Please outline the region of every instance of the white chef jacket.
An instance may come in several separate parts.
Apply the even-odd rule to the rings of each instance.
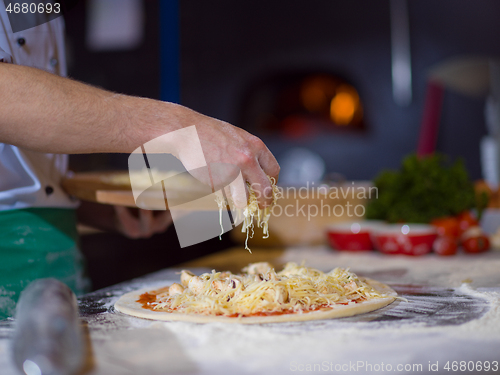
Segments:
[[[63,192],[60,186],[61,178],[67,173],[68,155],[46,154],[28,150],[8,144],[0,143],[0,211],[32,207],[44,207],[73,208],[77,205]],[[36,67],[55,74],[66,76],[66,65],[64,45],[64,22],[62,17],[24,31],[13,33],[4,4],[0,0],[0,62]],[[3,91],[9,88],[0,88]]]

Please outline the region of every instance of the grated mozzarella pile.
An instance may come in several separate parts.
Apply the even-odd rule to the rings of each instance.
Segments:
[[[227,272],[212,272],[196,276],[187,271],[183,271],[181,275],[182,285],[174,284],[169,291],[157,295],[156,302],[151,303],[152,309],[160,311],[190,313],[209,315],[236,316],[247,316],[264,313],[300,313],[310,310],[333,307],[338,304],[354,304],[365,300],[386,297],[347,269],[337,268],[327,273],[293,263],[287,263],[281,272],[276,273],[269,263],[254,263],[243,269],[246,273],[234,274]]]

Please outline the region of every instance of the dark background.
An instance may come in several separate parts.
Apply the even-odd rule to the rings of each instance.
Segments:
[[[389,0],[366,1],[362,0],[340,1],[335,0],[271,1],[228,1],[181,2],[181,23],[182,103],[209,115],[233,122],[238,120],[238,110],[245,91],[256,79],[270,71],[289,69],[322,68],[340,72],[356,84],[365,107],[366,121],[370,131],[364,135],[341,135],[335,134],[288,143],[281,138],[266,137],[265,141],[278,158],[292,145],[303,145],[319,153],[325,160],[330,172],[340,172],[350,179],[371,179],[383,168],[396,168],[404,155],[415,150],[423,108],[427,72],[430,67],[451,57],[467,55],[500,56],[500,2],[493,0],[409,0],[409,6],[413,88],[413,101],[409,107],[400,107],[393,102],[391,80],[390,28]],[[486,131],[484,123],[484,100],[467,97],[447,90],[444,99],[438,150],[454,157],[462,156],[473,179],[480,178],[479,141]]]
[[[180,0],[180,81],[181,103],[200,112],[239,125],[246,93],[255,81],[273,72],[322,69],[341,73],[357,87],[364,107],[367,131],[362,133],[325,134],[294,140],[287,139],[277,134],[259,134],[278,159],[292,146],[304,146],[320,154],[325,160],[328,171],[341,173],[349,179],[371,179],[384,168],[397,168],[403,156],[415,151],[423,109],[427,72],[434,65],[456,56],[500,56],[500,2],[496,0],[409,0],[410,33],[412,60],[413,102],[407,107],[399,107],[392,98],[390,35],[390,12],[388,0],[311,0],[289,1],[240,0],[194,1]],[[140,47],[130,51],[91,53],[85,46],[86,1],[81,1],[66,17],[71,77],[117,92],[153,98],[160,98],[160,74],[162,67],[160,60],[160,0],[144,0],[146,19],[145,38]],[[469,97],[447,90],[444,99],[437,150],[453,157],[462,157],[472,178],[481,178],[479,141],[486,133],[484,121],[484,99]],[[175,233],[171,231],[150,241],[156,244],[145,266],[129,267],[122,278],[159,268],[231,245],[229,240],[211,242],[179,251]],[[126,167],[126,155],[87,155],[72,157],[72,168],[78,171]],[[138,248],[146,248],[142,241],[123,241],[119,246],[129,252],[133,262]],[[97,244],[106,242],[105,247],[116,248],[118,242],[99,240],[86,245],[84,238],[84,247],[103,256]],[[113,255],[94,263],[102,265],[113,260]]]

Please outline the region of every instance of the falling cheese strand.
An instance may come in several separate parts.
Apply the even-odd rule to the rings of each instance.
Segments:
[[[237,215],[236,222],[240,219],[242,213],[243,217],[242,233],[246,233],[245,248],[251,253],[248,243],[249,238],[253,238],[254,232],[254,217],[256,220],[257,226],[263,230],[264,239],[269,237],[269,229],[268,224],[273,206],[275,205],[277,201],[281,196],[279,189],[276,184],[276,181],[273,177],[267,176],[271,184],[272,190],[272,201],[271,206],[268,206],[263,209],[259,208],[258,201],[255,192],[250,184],[247,181],[247,185],[249,193],[248,204],[243,210],[239,209],[236,209]],[[221,234],[224,232],[222,224],[222,211],[228,206],[223,196],[216,195],[216,200],[219,210],[219,214],[221,229]]]
[[[221,229],[221,233],[220,233],[219,237],[220,241],[223,233],[224,235],[224,231],[222,217],[223,208],[224,210],[227,206],[226,202],[224,198],[221,193],[216,193],[216,198],[215,200],[218,206],[219,210],[219,221]],[[222,195],[222,199],[221,197]]]
[[[175,185],[177,188],[191,186],[193,182],[193,177],[178,171],[163,171],[156,168],[143,168],[145,169],[132,171],[128,174],[116,174],[102,177],[102,181],[116,185],[129,185],[133,178],[136,187],[141,187],[148,188],[151,184],[151,176],[154,176],[154,181],[163,181],[163,184]],[[243,214],[242,232],[246,233],[245,248],[251,253],[248,243],[249,238],[252,238],[254,233],[254,218],[256,219],[258,227],[263,229],[264,239],[269,237],[268,221],[271,215],[272,208],[280,197],[280,192],[273,177],[267,176],[271,183],[273,195],[273,200],[271,205],[263,209],[259,208],[256,195],[250,184],[247,182],[249,193],[248,203],[244,210],[236,209],[237,217],[237,222]],[[227,203],[222,193],[218,192],[215,200],[219,209],[219,221],[221,229],[220,238],[224,232],[222,216],[223,210],[227,207]]]
[[[249,316],[253,314],[279,312],[300,313],[320,308],[326,308],[341,304],[354,304],[361,301],[387,297],[347,269],[336,268],[327,273],[291,262],[286,264],[284,269],[278,273],[269,265],[266,272],[254,274],[248,273],[235,275],[229,272],[217,272],[205,273],[199,276],[202,286],[199,290],[195,291],[187,287],[182,293],[171,295],[167,292],[157,295],[157,301],[150,304],[153,309],[159,311],[190,313],[209,315],[234,316]]]

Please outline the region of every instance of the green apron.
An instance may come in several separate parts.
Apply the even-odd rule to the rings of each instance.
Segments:
[[[42,208],[30,208],[4,211],[0,211],[0,320],[14,315],[16,303],[22,290],[32,281],[39,278],[53,277],[65,283],[78,295],[84,293],[88,290],[89,283],[83,275],[83,259],[78,248],[78,237],[76,229],[76,214],[74,209]]]

